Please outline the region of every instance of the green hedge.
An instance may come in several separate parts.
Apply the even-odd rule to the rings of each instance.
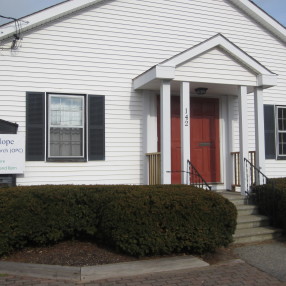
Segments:
[[[269,180],[268,184],[257,186],[253,188],[253,195],[258,205],[260,213],[270,217],[272,225],[281,228],[286,232],[286,178],[277,178]]]
[[[230,243],[236,224],[236,210],[232,203],[215,193],[188,186],[85,186],[64,185],[60,186],[40,186],[9,188],[0,190],[0,255],[22,248],[28,245],[45,245],[68,239],[79,238],[89,238],[104,243],[128,254],[139,256],[185,252],[192,253],[202,253]]]

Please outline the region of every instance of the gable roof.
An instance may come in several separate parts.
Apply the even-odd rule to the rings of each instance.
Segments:
[[[175,78],[175,71],[178,66],[182,65],[188,61],[216,47],[220,48],[227,52],[231,57],[257,75],[257,86],[268,87],[277,85],[277,75],[273,73],[253,58],[246,53],[233,43],[221,34],[217,34],[209,39],[166,60],[148,70],[134,79],[133,80],[134,85],[134,89],[144,89],[146,84],[158,79],[166,79],[171,80]]]
[[[23,28],[22,26],[22,31],[26,31],[59,18],[88,7],[108,0],[70,0],[58,4],[23,18],[21,18],[27,22]],[[270,16],[250,0],[228,0],[234,5],[238,7],[274,34],[279,38],[286,44],[286,28]],[[14,26],[9,23],[0,27],[0,39],[4,39],[10,37],[15,33]]]

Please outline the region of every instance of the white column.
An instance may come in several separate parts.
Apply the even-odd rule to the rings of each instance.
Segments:
[[[260,87],[256,87],[258,88],[255,88],[254,96],[255,120],[255,135],[256,157],[256,161],[255,163],[257,168],[260,168],[261,172],[265,173],[265,148],[264,127],[264,118],[263,97],[263,89]]]
[[[144,102],[144,106],[143,137],[143,144],[144,154],[143,152],[144,160],[144,184],[149,185],[149,167],[148,163],[149,163],[146,153],[152,153],[157,152],[157,95],[154,91],[144,90],[142,93]]]
[[[189,180],[189,178],[187,166],[187,161],[190,160],[190,86],[189,82],[182,82],[180,88],[180,108],[181,130],[181,167],[182,173],[181,180],[182,184],[188,184]]]
[[[241,194],[244,195],[246,194],[246,178],[245,167],[244,158],[248,158],[248,128],[247,107],[247,87],[243,86],[239,86],[239,92],[238,96],[239,100],[239,119],[240,151],[240,167],[241,189]]]
[[[171,172],[170,174],[171,168],[171,98],[170,81],[164,80],[161,81],[160,96],[160,112],[161,116],[160,120],[161,136],[161,184],[171,184]]]

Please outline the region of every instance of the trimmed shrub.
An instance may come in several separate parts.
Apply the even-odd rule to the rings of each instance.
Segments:
[[[68,185],[56,186],[38,186],[9,188],[0,190],[0,255],[22,248],[28,245],[44,245],[75,238],[88,238],[103,242],[128,254],[139,256],[185,252],[192,253],[200,253],[213,250],[217,247],[225,245],[231,242],[236,223],[236,209],[230,202],[218,194],[188,186],[80,186]]]
[[[113,199],[105,206],[99,228],[99,233],[103,239],[107,239],[109,244],[126,253],[137,256],[141,256],[176,253],[184,252],[189,253],[201,253],[209,251],[214,251],[217,247],[229,244],[232,240],[232,235],[236,226],[236,208],[227,200],[218,194],[200,189],[183,186],[178,187],[170,186],[163,186],[155,188],[143,188],[139,191],[131,191],[124,193],[114,193]]]
[[[54,243],[66,239],[78,237],[85,235],[95,236],[96,232],[97,217],[96,206],[96,193],[88,192],[74,186],[37,186],[35,187],[21,187],[8,189],[0,191],[0,254],[6,253],[16,249],[20,249],[27,245],[44,245]]]
[[[277,178],[269,180],[268,184],[253,187],[253,195],[258,205],[260,213],[270,217],[271,223],[274,226],[281,228],[286,232],[286,178]]]

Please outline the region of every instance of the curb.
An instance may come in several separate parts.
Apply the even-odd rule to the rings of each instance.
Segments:
[[[163,272],[180,270],[203,267],[209,266],[209,264],[198,258],[193,256],[177,256],[177,257],[153,259],[154,260],[148,260],[101,265],[81,267],[63,266],[54,265],[34,264],[7,262],[0,262],[0,273],[40,278],[63,280],[80,281],[86,282],[112,278],[116,278]]]

